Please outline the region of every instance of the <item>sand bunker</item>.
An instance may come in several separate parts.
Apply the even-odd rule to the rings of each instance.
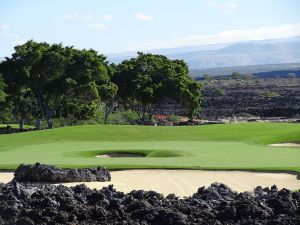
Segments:
[[[94,156],[97,158],[104,158],[119,157],[145,157],[145,155],[136,153],[110,153],[106,154],[103,154]]]
[[[14,173],[12,172],[0,172],[0,182],[5,183],[7,183],[11,181],[14,177]]]
[[[300,144],[298,143],[278,143],[276,144],[271,144],[268,146],[275,147],[300,147]]]
[[[255,187],[258,186],[269,187],[275,184],[280,188],[287,188],[292,190],[296,190],[300,189],[300,180],[297,180],[296,175],[284,173],[268,173],[232,171],[210,171],[188,170],[166,170],[161,169],[157,170],[133,170],[115,171],[111,172],[112,180],[111,182],[84,182],[90,188],[94,188],[99,189],[112,183],[118,191],[129,192],[134,189],[137,190],[141,189],[146,190],[154,190],[163,194],[166,195],[173,193],[180,197],[189,196],[197,191],[198,188],[202,186],[208,186],[212,183],[217,182],[226,184],[235,191],[248,191],[252,192]],[[13,173],[4,173],[0,173],[0,182],[9,182],[13,177]],[[81,183],[65,183],[66,186],[74,186]]]

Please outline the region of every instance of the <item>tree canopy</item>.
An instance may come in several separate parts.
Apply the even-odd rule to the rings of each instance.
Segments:
[[[5,85],[4,81],[2,77],[2,75],[0,75],[0,102],[4,102],[5,101],[6,93],[4,91]]]
[[[151,120],[158,107],[162,105],[166,99],[172,99],[182,104],[188,108],[189,116],[192,117],[196,112],[200,110],[200,95],[199,91],[200,85],[189,77],[187,65],[181,60],[171,60],[164,56],[158,55],[138,53],[138,57],[123,61],[120,65],[118,65],[114,79],[119,88],[118,93],[124,104],[137,113],[142,121]]]
[[[12,116],[22,129],[24,121],[35,120],[36,128],[41,128],[41,120],[46,121],[48,129],[53,127],[53,118],[73,118],[77,120],[87,120],[94,117],[100,104],[105,105],[104,116],[105,124],[114,107],[122,105],[124,108],[128,108],[137,113],[142,122],[151,120],[158,108],[168,99],[172,99],[184,106],[187,110],[191,119],[200,109],[201,97],[199,91],[201,87],[199,83],[189,77],[188,67],[183,60],[171,60],[164,56],[158,55],[138,53],[137,57],[124,61],[118,65],[109,64],[105,56],[92,49],[78,50],[71,46],[64,46],[60,44],[51,44],[44,42],[36,42],[32,40],[20,46],[16,46],[13,55],[0,63],[0,102],[4,101]]]
[[[15,109],[24,110],[20,105],[21,96],[26,88],[32,93],[31,97],[37,102],[40,116],[46,120],[49,129],[52,127],[52,119],[56,116],[64,116],[66,117],[71,115],[78,119],[86,119],[94,114],[95,108],[99,101],[99,94],[98,87],[109,83],[109,77],[107,71],[108,64],[105,57],[93,50],[78,50],[71,47],[63,47],[62,44],[49,44],[44,42],[40,43],[29,41],[24,44],[16,47],[12,57],[7,59],[2,63],[1,70],[9,86],[10,99]]]

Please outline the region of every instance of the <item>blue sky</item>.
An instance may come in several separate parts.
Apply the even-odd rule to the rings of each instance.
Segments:
[[[273,38],[282,38],[300,35],[300,0],[294,0],[0,0],[0,56],[9,56],[13,51],[13,47],[30,39],[38,41],[46,41],[52,43],[57,43],[61,42],[66,45],[72,45],[79,48],[93,48],[102,53],[129,51],[198,45]]]

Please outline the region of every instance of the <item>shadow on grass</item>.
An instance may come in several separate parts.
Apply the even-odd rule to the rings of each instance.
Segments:
[[[189,156],[185,153],[179,152],[180,151],[160,150],[86,150],[84,151],[78,151],[68,152],[64,154],[65,156],[72,157],[80,158],[82,157],[87,158],[99,156],[103,155],[107,155],[113,157],[178,157]]]

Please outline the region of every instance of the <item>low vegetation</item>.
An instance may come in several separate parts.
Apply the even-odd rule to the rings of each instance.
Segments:
[[[260,95],[267,98],[272,98],[281,96],[276,92],[272,91],[268,91],[264,92]]]

